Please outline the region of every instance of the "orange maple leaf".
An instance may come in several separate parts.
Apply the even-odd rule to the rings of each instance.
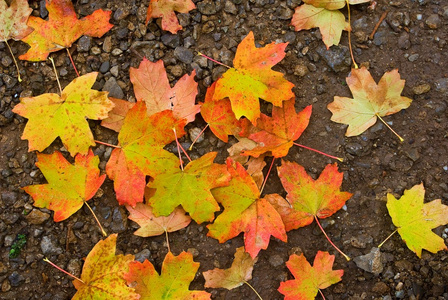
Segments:
[[[293,275],[295,279],[280,283],[279,292],[285,295],[285,300],[314,300],[318,292],[342,280],[344,272],[343,270],[334,270],[332,269],[335,257],[327,252],[318,251],[318,252],[314,260],[313,267],[310,265],[303,254],[299,256],[295,254],[291,255],[286,264],[288,268]]]
[[[255,45],[253,32],[250,32],[242,41],[238,46],[234,60],[234,67],[227,70],[217,82],[214,97],[215,101],[229,97],[233,110],[237,119],[246,116],[254,125],[260,114],[260,109],[259,98],[272,103],[275,106],[281,107],[283,101],[292,98],[294,95],[291,89],[294,85],[285,79],[282,73],[270,69],[285,57],[285,49],[288,43],[282,43],[278,44],[272,43],[262,48],[256,48]]]
[[[96,10],[92,14],[81,19],[77,18],[73,5],[71,0],[47,0],[46,5],[49,15],[48,21],[44,20],[40,18],[31,16],[26,24],[33,28],[33,32],[21,40],[32,46],[26,53],[18,57],[23,60],[36,61],[41,61],[46,59],[50,52],[58,51],[62,49],[71,47],[72,43],[78,39],[83,35],[95,37],[101,37],[114,26],[109,22],[111,11]]]
[[[192,9],[196,8],[195,4],[190,0],[151,0],[147,11],[146,24],[153,18],[162,18],[162,29],[171,32],[172,34],[176,34],[178,30],[182,30],[182,27],[179,23],[174,11],[181,13],[187,13]]]
[[[54,217],[54,222],[59,222],[65,220],[82,207],[84,203],[91,199],[105,180],[105,175],[100,176],[98,167],[99,161],[98,156],[94,156],[91,149],[86,156],[76,155],[74,165],[70,164],[58,151],[52,154],[45,154],[37,153],[37,157],[38,161],[36,165],[41,171],[47,180],[49,184],[35,185],[24,187],[24,190],[35,200],[34,205],[38,207],[51,209],[55,212]]]
[[[106,172],[109,178],[114,180],[114,187],[117,199],[120,205],[125,204],[135,207],[136,204],[143,201],[144,190],[146,185],[146,176],[155,176],[173,170],[177,170],[179,165],[179,159],[173,154],[163,149],[165,145],[175,140],[173,129],[175,129],[178,137],[184,136],[184,131],[185,121],[180,121],[174,118],[172,111],[167,110],[148,116],[146,110],[146,106],[143,101],[139,101],[134,106],[127,114],[122,127],[118,136],[119,148],[114,149],[106,166]]]
[[[222,243],[244,232],[245,248],[252,258],[256,257],[261,249],[266,249],[269,243],[270,237],[273,236],[285,242],[287,241],[287,237],[284,225],[281,216],[270,202],[276,202],[270,198],[282,198],[276,194],[267,195],[263,198],[260,198],[260,192],[256,184],[241,164],[228,159],[227,162],[227,167],[232,176],[229,186],[218,188],[212,190],[213,195],[217,201],[221,203],[224,208],[223,213],[219,215],[213,223],[207,226],[209,230],[208,235],[217,239]]]
[[[195,99],[198,92],[197,87],[197,83],[194,79],[196,74],[194,70],[191,75],[185,75],[179,79],[172,89],[170,86],[162,59],[154,63],[144,58],[138,68],[130,68],[130,81],[133,83],[136,99],[145,101],[149,115],[168,109],[172,110],[175,117],[179,119],[186,119],[188,123],[194,121],[196,114],[200,111],[200,106],[195,104]]]
[[[276,201],[272,203],[281,214],[287,231],[308,225],[312,223],[315,217],[324,218],[329,217],[342,208],[345,203],[353,194],[339,191],[343,178],[343,173],[338,172],[337,164],[329,164],[324,169],[317,180],[313,180],[307,173],[304,167],[294,162],[282,161],[282,165],[278,169],[278,175],[284,188],[288,194],[286,198],[289,203]]]
[[[257,128],[252,128],[251,131],[258,131],[248,135],[248,138],[254,141],[258,144],[254,149],[242,151],[242,154],[257,157],[266,152],[270,151],[274,157],[282,157],[287,155],[289,150],[293,146],[293,142],[299,138],[308,125],[312,110],[312,106],[310,105],[297,114],[294,107],[295,101],[294,97],[289,100],[284,102],[283,107],[278,107],[274,106],[272,112],[272,117],[262,114],[256,125]]]
[[[124,277],[127,281],[129,285],[133,286],[143,299],[148,300],[175,299],[185,299],[210,300],[211,296],[208,292],[202,291],[193,291],[189,290],[190,283],[194,278],[199,267],[199,263],[193,261],[193,257],[190,253],[182,252],[178,256],[174,256],[171,252],[168,252],[163,262],[160,276],[150,262],[146,260],[142,263],[135,261],[130,264],[130,268],[128,273],[124,274]]]

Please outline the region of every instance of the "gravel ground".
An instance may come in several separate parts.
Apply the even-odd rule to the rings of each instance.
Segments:
[[[163,59],[172,85],[183,75],[196,69],[199,86],[198,101],[202,101],[207,87],[227,69],[197,55],[199,51],[231,66],[238,43],[252,30],[256,41],[260,46],[272,42],[289,42],[286,57],[274,68],[286,74],[287,79],[295,84],[296,110],[312,104],[313,112],[309,126],[300,139],[300,143],[345,158],[338,168],[344,172],[343,190],[354,194],[344,209],[322,222],[329,235],[350,257],[358,257],[358,264],[375,261],[375,266],[360,268],[353,260],[348,262],[329,245],[315,224],[288,233],[288,244],[272,238],[268,249],[260,252],[251,283],[265,299],[283,299],[277,291],[280,282],[292,278],[285,265],[291,253],[303,253],[311,262],[319,249],[336,255],[335,269],[345,269],[343,281],[323,291],[328,299],[448,299],[448,255],[446,250],[433,255],[425,251],[420,259],[408,249],[397,234],[382,247],[380,255],[374,248],[395,229],[387,212],[384,198],[388,192],[398,196],[414,185],[423,182],[426,189],[426,201],[440,199],[448,205],[448,72],[446,68],[448,64],[448,3],[444,0],[380,0],[374,9],[367,4],[352,6],[353,45],[357,62],[370,66],[370,71],[377,81],[384,72],[397,68],[406,82],[403,95],[414,99],[410,107],[385,119],[406,139],[403,144],[379,122],[360,136],[348,138],[344,136],[345,126],[330,121],[331,114],[325,107],[336,96],[352,96],[344,81],[350,70],[347,34],[343,34],[341,44],[326,51],[318,30],[295,32],[289,24],[295,8],[301,4],[301,0],[249,0],[195,1],[197,9],[178,16],[184,30],[174,35],[161,30],[159,20],[154,20],[145,26],[147,1],[74,0],[78,16],[85,16],[100,8],[113,10],[111,22],[115,25],[103,38],[81,37],[70,49],[80,73],[100,72],[94,89],[109,91],[109,96],[135,101],[132,85],[129,80],[129,68],[138,66],[144,56],[153,61]],[[1,286],[0,299],[70,299],[76,291],[68,277],[42,261],[45,256],[75,275],[80,274],[84,258],[102,237],[86,206],[66,221],[54,223],[49,210],[32,208],[33,201],[20,187],[44,183],[44,178],[35,165],[37,155],[28,152],[27,142],[20,139],[26,120],[11,111],[21,97],[57,91],[56,80],[50,62],[20,62],[23,82],[17,81],[15,68],[5,43],[0,43],[0,280]],[[141,260],[148,259],[159,269],[167,251],[165,237],[143,238],[132,235],[139,225],[127,220],[127,210],[117,205],[111,181],[107,179],[101,190],[90,203],[108,232],[119,233],[117,248],[120,252],[134,254]],[[188,250],[201,265],[191,289],[203,289],[204,281],[201,272],[217,267],[226,268],[230,266],[236,248],[243,245],[242,235],[221,245],[207,236],[206,224],[192,224],[184,230],[170,234],[170,246],[175,255]],[[294,147],[285,159],[298,162],[316,177],[331,160],[316,153]],[[219,151],[218,161],[222,163],[227,155],[227,148],[236,142],[232,137],[228,145],[219,140],[206,130],[203,140],[190,152],[193,159],[211,151]],[[65,51],[53,54],[61,83],[64,87],[76,76]],[[229,291],[221,289],[209,290],[215,299],[257,299],[248,286]],[[96,139],[117,144],[117,134],[100,126],[98,122],[89,122]],[[265,188],[265,193],[285,194],[274,171]],[[103,172],[112,149],[101,145],[93,150],[101,159],[100,167]],[[26,243],[19,257],[9,258],[9,252],[13,243],[22,239],[25,235]],[[42,1],[31,1],[34,16],[48,17]],[[16,57],[26,51],[27,46],[20,42],[11,42]],[[372,40],[369,35],[385,10],[387,15]],[[186,129],[202,129],[206,124],[199,116]],[[62,148],[60,141],[55,141],[44,153],[51,153]],[[442,226],[434,230],[447,241],[448,228]],[[192,140],[187,136],[181,140],[188,147]],[[176,151],[171,144],[168,149]]]

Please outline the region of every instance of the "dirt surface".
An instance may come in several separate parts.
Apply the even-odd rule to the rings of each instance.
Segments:
[[[357,62],[368,65],[376,81],[385,72],[397,68],[406,82],[403,95],[413,99],[412,105],[406,110],[385,118],[404,139],[403,144],[380,122],[358,137],[345,138],[345,126],[330,121],[331,114],[326,107],[336,96],[352,96],[344,80],[350,71],[347,32],[343,34],[341,45],[326,51],[318,30],[295,32],[289,25],[294,10],[301,0],[248,0],[194,1],[198,9],[178,16],[184,29],[174,36],[160,29],[158,20],[144,25],[147,1],[74,0],[77,13],[82,17],[99,8],[113,10],[111,22],[116,26],[102,38],[83,37],[70,49],[81,74],[93,71],[100,72],[94,88],[107,90],[115,97],[135,101],[132,85],[129,80],[129,67],[137,67],[143,56],[153,61],[160,59],[164,61],[172,84],[184,74],[196,69],[200,92],[196,100],[202,101],[207,87],[226,69],[196,55],[199,51],[231,66],[238,42],[253,30],[259,46],[275,41],[289,43],[286,56],[274,69],[285,73],[287,79],[295,84],[296,109],[300,110],[310,104],[314,106],[310,124],[300,139],[299,143],[345,158],[338,168],[344,172],[343,190],[354,194],[343,209],[322,222],[329,236],[352,258],[367,254],[395,229],[387,212],[384,198],[389,191],[399,197],[404,190],[423,182],[426,189],[426,201],[440,199],[448,205],[448,70],[448,3],[443,0],[412,0],[390,1],[378,0],[375,9],[367,4],[352,6],[353,45]],[[11,112],[22,96],[35,96],[48,92],[58,92],[50,62],[20,62],[23,82],[17,82],[14,65],[4,43],[0,43],[0,256],[0,299],[70,299],[76,292],[70,278],[41,260],[46,257],[75,275],[80,274],[84,258],[102,237],[88,209],[84,207],[66,221],[55,223],[49,210],[32,208],[33,201],[20,187],[46,182],[36,165],[36,154],[28,151],[27,142],[20,139],[27,120]],[[292,278],[285,265],[290,254],[303,252],[311,262],[319,249],[336,255],[335,269],[344,269],[345,273],[341,282],[323,291],[328,299],[448,299],[448,252],[433,254],[424,251],[421,260],[409,249],[397,234],[381,248],[382,257],[376,261],[374,273],[359,268],[353,260],[348,262],[331,247],[314,222],[311,226],[288,232],[288,244],[272,238],[267,250],[261,251],[250,282],[264,299],[284,299],[277,290],[280,282]],[[135,254],[139,260],[148,259],[159,269],[167,251],[165,237],[143,238],[132,235],[139,226],[127,219],[126,209],[117,205],[111,180],[107,179],[100,192],[90,203],[109,233],[119,233],[117,249],[122,253]],[[217,267],[226,268],[230,266],[236,248],[243,245],[242,235],[222,244],[207,236],[206,224],[191,224],[188,228],[169,234],[172,252],[190,251],[201,265],[191,289],[203,289],[204,279],[201,272]],[[302,164],[311,175],[317,176],[332,159],[294,146],[285,159]],[[204,141],[195,145],[191,153],[193,159],[211,151],[219,151],[221,163],[227,155],[226,149],[237,140],[224,144],[206,130]],[[61,84],[65,86],[76,77],[65,50],[54,54]],[[210,289],[214,299],[258,299],[248,286],[243,286],[234,290]],[[117,144],[117,134],[100,126],[98,122],[90,122],[95,139]],[[270,176],[264,192],[285,195],[275,171]],[[19,239],[19,234],[25,235],[26,243],[18,257],[9,258],[10,246]],[[103,172],[111,150],[103,145],[93,149],[101,160],[100,167]],[[41,1],[31,1],[35,16],[48,17]],[[372,40],[367,38],[385,11],[389,12]],[[12,42],[12,48],[16,55],[24,53],[28,47],[20,42]],[[204,121],[199,115],[187,129],[205,127]],[[440,227],[434,231],[447,241],[448,227]],[[51,153],[62,148],[60,141],[56,141],[44,153]],[[191,142],[188,136],[181,140],[188,146]]]

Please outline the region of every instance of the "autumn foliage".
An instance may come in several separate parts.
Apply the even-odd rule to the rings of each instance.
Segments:
[[[145,238],[186,228],[192,220],[199,224],[207,222],[208,236],[223,243],[240,235],[244,236],[244,247],[237,248],[231,268],[204,271],[205,287],[233,289],[249,281],[260,250],[267,249],[272,237],[286,243],[288,239],[287,232],[331,216],[341,209],[353,194],[341,190],[343,175],[336,163],[327,165],[317,179],[313,179],[300,164],[284,159],[277,161],[277,174],[286,194],[281,191],[265,194],[263,190],[268,177],[264,178],[265,157],[272,157],[272,167],[276,158],[285,158],[312,121],[312,106],[297,102],[292,90],[294,86],[283,73],[272,70],[285,56],[288,43],[273,43],[258,48],[252,31],[239,43],[232,66],[206,90],[205,99],[199,100],[195,71],[182,77],[171,87],[162,61],[152,62],[144,58],[137,68],[130,68],[130,80],[133,85],[136,103],[109,97],[106,92],[92,90],[98,73],[88,73],[75,79],[57,93],[22,98],[12,111],[28,119],[22,138],[28,140],[29,151],[43,151],[58,138],[75,161],[73,165],[58,150],[52,154],[37,153],[38,166],[48,183],[28,186],[23,189],[34,199],[34,206],[54,210],[54,222],[64,221],[75,213],[95,195],[105,179],[98,168],[99,159],[90,148],[97,143],[87,120],[102,120],[102,125],[118,132],[118,140],[105,167],[108,178],[112,180],[118,204],[127,206],[130,218],[141,227],[134,233]],[[112,234],[94,247],[85,260],[81,278],[73,281],[77,292],[72,299],[211,299],[209,292],[189,290],[189,283],[195,279],[199,266],[190,253],[182,252],[176,256],[169,249],[160,271],[150,261],[136,262],[133,255],[115,255],[117,234]],[[0,41],[20,39],[32,46],[20,59],[35,61],[45,60],[51,52],[70,47],[82,35],[100,37],[111,29],[110,11],[99,10],[79,20],[70,0],[46,1],[49,20],[28,16],[31,12],[26,1],[14,0],[9,7],[0,0],[0,17],[8,16],[5,23],[0,26]],[[346,81],[354,98],[336,97],[327,107],[332,113],[331,121],[348,125],[346,136],[359,135],[383,117],[407,108],[412,100],[401,95],[404,83],[397,70],[386,72],[377,85],[366,68],[353,69]],[[444,241],[430,230],[448,223],[446,207],[438,199],[423,205],[424,187],[420,185],[407,190],[399,200],[388,193],[387,206],[393,223],[409,248],[420,257],[423,248],[433,252],[446,249]],[[292,255],[286,265],[295,279],[280,283],[279,291],[288,299],[313,299],[318,292],[341,280],[343,270],[332,270],[335,256],[319,251],[312,267],[303,255]],[[297,30],[319,27],[326,47],[338,44],[343,30],[351,30],[343,15],[338,9],[345,7],[345,1],[309,0],[297,8],[291,23]],[[192,160],[180,142],[186,134],[186,124],[195,121],[198,112],[216,137],[227,143],[230,135],[239,140],[239,150],[234,150],[233,157],[242,159],[246,165],[228,157],[224,164],[217,163],[218,152],[210,152]],[[175,33],[182,29],[174,12],[187,13],[196,7],[190,0],[151,0],[147,12],[147,23],[154,18],[161,18],[161,29]],[[269,102],[270,114],[261,110],[260,99]],[[175,143],[176,155],[166,149],[170,143]],[[350,0],[349,5],[367,2],[363,0]],[[425,229],[425,238],[416,233]]]

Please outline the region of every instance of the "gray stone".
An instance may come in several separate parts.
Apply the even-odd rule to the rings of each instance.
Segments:
[[[62,248],[58,247],[54,237],[50,236],[43,236],[40,246],[41,246],[41,249],[44,255],[58,255],[62,253],[64,253],[63,252]]]
[[[16,287],[20,285],[24,280],[25,282],[25,278],[20,274],[16,271],[15,271],[8,277],[9,283],[10,281],[11,286]]]
[[[176,34],[177,35],[169,34],[168,33],[163,35],[162,34],[161,39],[162,43],[167,46],[174,49],[180,45],[180,36]]]
[[[381,46],[383,44],[387,43],[387,32],[383,30],[380,30],[376,32],[374,36],[373,43],[377,46]]]
[[[102,47],[104,52],[108,52],[107,53],[111,52],[112,48],[112,43],[111,36],[107,36],[104,40],[103,47]]]
[[[398,45],[399,48],[404,50],[409,49],[411,45],[409,37],[409,34],[405,31],[403,31],[400,35],[397,41]]]
[[[1,197],[2,200],[4,205],[10,207],[8,206],[13,206],[14,204],[18,199],[18,194],[15,192],[8,191],[6,192],[2,192]]]
[[[350,241],[352,246],[356,248],[365,249],[367,245],[368,244],[373,242],[373,237],[369,235],[363,234],[360,235],[352,237]]]
[[[136,254],[135,255],[135,260],[140,262],[143,263],[144,261],[149,259],[150,255],[150,250],[148,249],[143,249],[143,250]]]
[[[76,259],[70,259],[67,266],[67,271],[72,274],[78,277],[81,275],[82,263],[80,260],[75,258]]]
[[[344,72],[348,71],[351,64],[349,48],[345,46],[342,45],[338,46],[333,46],[328,50],[323,46],[317,47],[317,52],[334,72]]]
[[[129,15],[130,11],[128,7],[126,6],[122,7],[120,7],[115,11],[113,16],[114,20],[119,21],[125,18]]]
[[[364,154],[364,150],[362,145],[358,143],[348,143],[345,147],[346,151],[351,154],[357,156],[361,156]]]
[[[435,81],[435,85],[436,91],[448,96],[448,78],[440,78]]]
[[[193,52],[186,48],[181,46],[178,46],[174,51],[174,56],[179,60],[184,63],[188,64],[192,63],[194,55],[193,56]]]
[[[108,91],[109,93],[109,95],[107,96],[112,97],[122,99],[124,98],[124,94],[121,88],[114,77],[110,77],[106,82],[104,85],[102,90],[104,91]]]
[[[383,270],[383,265],[381,257],[382,255],[379,249],[380,248],[373,247],[369,253],[368,254],[356,257],[353,259],[356,265],[360,268],[370,273],[372,273],[376,275],[380,274]]]
[[[90,50],[92,38],[88,36],[82,36],[78,41],[77,47],[77,51],[80,52],[87,52]]]
[[[121,208],[116,207],[113,212],[112,218],[111,229],[116,233],[124,232],[126,230],[127,226],[127,216],[119,209]]]
[[[108,61],[106,61],[102,63],[99,69],[100,72],[104,74],[108,72],[110,67],[110,62]]]
[[[280,255],[276,254],[273,255],[269,257],[269,262],[273,267],[277,267],[281,266],[284,262],[284,260]]]

